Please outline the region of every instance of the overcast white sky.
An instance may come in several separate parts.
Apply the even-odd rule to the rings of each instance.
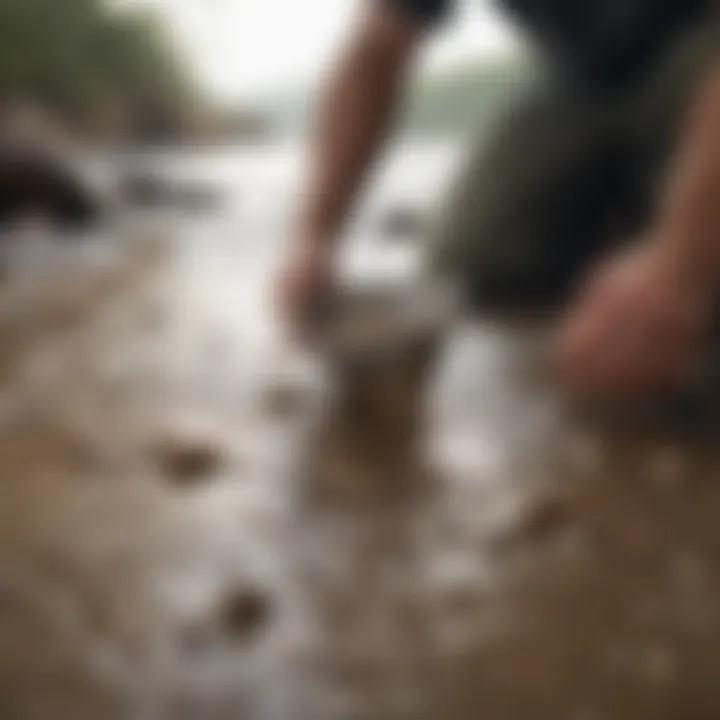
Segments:
[[[150,5],[161,9],[170,22],[174,35],[188,55],[201,80],[222,99],[252,99],[272,90],[310,81],[316,78],[349,27],[362,0],[119,0],[125,4]],[[486,0],[464,0],[454,18],[436,38],[429,49],[426,61],[430,67],[441,67],[474,55],[503,53],[513,46],[513,37],[510,30]]]

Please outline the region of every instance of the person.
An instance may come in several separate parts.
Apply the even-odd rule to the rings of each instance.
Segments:
[[[644,393],[681,383],[692,370],[705,336],[710,332],[720,273],[720,41],[720,29],[711,0],[503,0],[507,11],[527,32],[543,76],[499,118],[496,129],[477,143],[449,196],[429,241],[428,268],[457,278],[475,308],[548,306],[562,310],[556,357],[563,380],[576,392]],[[424,36],[452,10],[445,0],[376,0],[370,3],[328,83],[321,108],[314,158],[298,222],[276,287],[282,311],[293,327],[300,330],[330,288],[342,225],[390,131],[395,111]]]

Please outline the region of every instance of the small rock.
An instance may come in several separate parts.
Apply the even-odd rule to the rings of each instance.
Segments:
[[[518,533],[523,539],[533,542],[541,542],[567,528],[572,519],[573,509],[569,499],[560,495],[555,495],[538,499],[528,506],[520,518],[518,526]]]
[[[190,484],[205,479],[218,472],[223,463],[223,453],[219,446],[211,440],[199,439],[178,438],[161,442],[155,451],[156,462],[165,475],[180,485]]]
[[[268,596],[259,590],[251,588],[247,588],[235,592],[224,599],[219,609],[219,621],[221,628],[235,640],[246,641],[255,636],[267,622],[271,613],[271,602]]]
[[[516,520],[507,529],[502,531],[496,536],[490,539],[490,546],[494,552],[502,554],[508,551],[513,551],[519,547],[531,544],[543,543],[553,539],[571,528],[573,519],[573,506],[569,499],[560,495],[553,495],[537,498],[521,509]]]

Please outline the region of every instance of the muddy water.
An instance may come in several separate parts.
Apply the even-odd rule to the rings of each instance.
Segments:
[[[422,324],[406,335],[388,330],[328,349],[324,363],[286,351],[270,318],[264,290],[284,220],[267,212],[292,194],[271,162],[248,159],[218,174],[230,194],[243,188],[223,217],[173,219],[158,232],[116,231],[108,241],[61,248],[53,239],[35,239],[42,251],[12,264],[1,293],[0,432],[0,718],[71,720],[86,718],[304,720],[424,718],[563,719],[717,718],[720,708],[717,674],[720,645],[717,426],[710,398],[628,417],[603,418],[578,412],[566,402],[544,371],[548,329],[537,323],[456,318],[434,344]],[[350,276],[389,274],[399,281],[412,272],[413,258],[391,249],[384,255],[359,233],[357,257],[347,260]],[[263,233],[268,253],[247,242]],[[54,264],[38,263],[53,248]]]

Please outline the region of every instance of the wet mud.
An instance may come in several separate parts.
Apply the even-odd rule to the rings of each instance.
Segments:
[[[191,719],[391,720],[396,718],[624,720],[719,717],[718,668],[720,657],[720,460],[714,423],[656,422],[662,410],[622,423],[573,408],[546,374],[547,327],[522,323],[395,313],[399,299],[350,297],[326,326],[319,372],[272,377],[267,355],[254,355],[234,320],[192,313],[182,248],[158,254],[135,242],[102,272],[71,258],[66,275],[11,281],[2,290],[0,381],[0,717],[10,720]]]

